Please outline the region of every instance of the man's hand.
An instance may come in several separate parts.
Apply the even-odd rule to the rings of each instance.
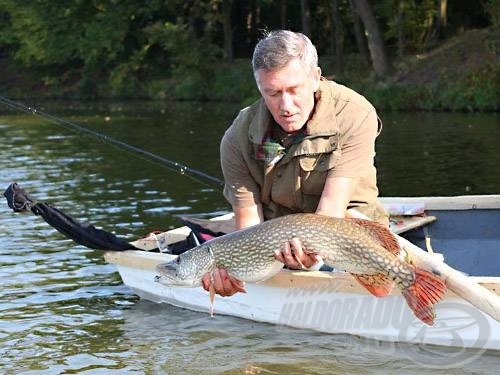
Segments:
[[[226,296],[230,296],[238,292],[246,293],[244,286],[244,282],[241,281],[229,276],[226,270],[222,268],[218,268],[211,272],[204,275],[202,279],[202,285],[205,290],[209,291],[211,283],[215,292],[215,293],[225,297]]]
[[[298,238],[294,238],[290,241],[285,243],[282,247],[281,252],[276,250],[275,254],[275,258],[279,261],[285,264],[288,268],[293,269],[306,269],[312,266],[317,263],[320,259],[319,255],[313,254],[309,254],[304,251],[301,243]]]

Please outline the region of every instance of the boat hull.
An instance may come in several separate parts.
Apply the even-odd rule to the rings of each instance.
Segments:
[[[428,326],[418,320],[409,309],[399,291],[395,291],[389,296],[380,299],[369,294],[348,274],[341,272],[297,272],[284,270],[274,277],[261,283],[246,285],[247,294],[239,293],[228,298],[217,297],[215,301],[215,314],[228,315],[273,324],[278,331],[288,331],[292,329],[304,329],[332,334],[349,334],[384,341],[466,348],[500,350],[500,324],[451,292],[447,292],[445,298],[436,307],[437,316],[433,327]],[[154,281],[155,265],[172,259],[171,255],[134,251],[108,252],[105,256],[107,261],[116,264],[124,283],[141,297],[159,303],[166,303],[191,310],[209,313],[209,295],[201,288],[169,287]],[[500,279],[496,278],[476,278],[490,290],[497,290]]]
[[[487,305],[491,310],[488,315],[448,290],[443,300],[436,305],[436,317],[434,326],[430,327],[419,321],[409,309],[397,288],[391,295],[382,298],[372,297],[351,275],[341,272],[307,272],[284,270],[272,278],[260,283],[246,285],[247,294],[239,293],[227,298],[216,297],[214,313],[274,324],[276,330],[304,329],[333,334],[348,334],[395,343],[431,344],[449,347],[500,350],[500,323],[490,316],[498,316],[497,305]],[[446,263],[471,276],[467,280],[476,282],[498,296],[500,292],[500,269],[497,261],[500,248],[500,195],[485,196],[386,198],[381,199],[386,208],[408,211],[420,210],[415,222],[396,219],[391,222],[391,229],[420,248],[426,248],[442,254]],[[168,287],[154,281],[156,264],[172,260],[173,255],[143,251],[126,251],[122,252],[106,252],[105,257],[108,262],[116,264],[124,283],[140,296],[150,300],[208,313],[210,307],[208,293],[201,288]],[[167,244],[182,240],[189,234],[189,228],[183,227],[165,233],[161,240]],[[150,245],[146,240],[136,243],[140,248],[153,249],[159,242],[156,236]],[[421,210],[424,206],[427,216],[421,216]],[[228,215],[215,219],[227,221]],[[478,291],[473,287],[468,291]]]

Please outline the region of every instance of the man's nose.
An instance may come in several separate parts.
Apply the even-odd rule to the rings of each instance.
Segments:
[[[280,111],[286,114],[288,114],[284,112],[288,112],[292,109],[293,105],[293,100],[292,96],[288,93],[283,93],[281,97],[280,107]]]

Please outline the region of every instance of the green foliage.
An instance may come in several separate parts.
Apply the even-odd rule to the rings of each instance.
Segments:
[[[489,48],[493,55],[500,56],[500,0],[488,0],[485,6],[485,9],[489,17],[491,24],[491,28],[493,32],[491,38],[489,42]]]
[[[438,89],[434,86],[426,86],[422,87],[414,88],[416,95],[415,104],[416,104],[415,108],[425,111],[433,111],[440,110],[438,101],[436,99],[436,92]]]
[[[164,23],[157,22],[144,30],[150,44],[159,46],[167,55],[169,69],[171,73],[170,76],[170,96],[175,99],[184,100],[205,100],[210,98],[210,91],[209,82],[214,73],[214,69],[221,58],[222,54],[221,49],[205,40],[196,38],[194,36],[186,26],[182,24]]]
[[[402,15],[402,29],[405,47],[409,52],[422,52],[426,47],[429,38],[434,29],[437,12],[437,2],[434,0],[424,0],[420,1],[410,0],[386,0],[374,3],[374,9],[379,18],[382,16],[385,22],[384,34],[385,38],[390,44],[394,45],[398,37],[398,15]]]
[[[478,73],[472,75],[467,79],[465,84],[469,87],[469,97],[472,99],[474,108],[480,111],[496,111],[500,110],[500,68],[497,64],[493,66],[489,67]]]
[[[238,58],[230,62],[223,60],[223,15],[221,11],[222,0],[150,0],[146,2],[131,0],[46,0],[28,1],[0,0],[0,65],[6,60],[15,71],[33,83],[21,90],[10,83],[11,92],[64,97],[95,98],[107,97],[233,101],[248,103],[258,97],[249,61],[256,39],[261,35],[260,30],[280,28],[280,2],[265,0],[246,2],[232,2],[233,47]],[[338,0],[339,10],[345,25],[345,71],[340,79],[348,85],[352,85],[371,99],[378,108],[395,110],[412,109],[439,110],[498,110],[498,69],[491,68],[456,81],[425,86],[384,83],[371,81],[370,61],[361,61],[356,51],[352,14],[349,0]],[[435,29],[436,0],[382,0],[371,3],[387,44],[394,48],[398,35],[397,15],[402,12],[406,52],[420,52],[428,46],[428,41]],[[314,22],[312,39],[318,48],[325,76],[336,71],[332,59],[332,38],[331,3],[326,0],[309,1]],[[493,30],[498,30],[500,15],[500,0],[480,0],[478,7],[484,7]],[[286,2],[288,24],[290,28],[300,30],[300,2]],[[491,54],[498,57],[500,49],[500,35],[488,41]],[[456,27],[466,27],[472,21],[469,15],[461,14],[468,22]],[[461,9],[455,8],[455,16]]]
[[[472,102],[467,93],[463,91],[463,87],[460,85],[451,85],[448,87],[444,87],[439,90],[440,91],[436,90],[436,107],[435,109],[455,111],[472,111]]]
[[[224,64],[218,69],[214,78],[211,90],[213,95],[212,98],[219,101],[229,101],[242,102],[249,98],[254,98],[259,95],[256,86],[251,67],[249,61],[245,59],[235,62],[232,64]]]
[[[488,0],[485,5],[485,9],[489,17],[491,22],[491,26],[496,29],[500,28],[500,0]]]
[[[476,73],[472,74],[456,82],[452,81],[445,85],[441,83],[423,86],[395,84],[367,83],[355,86],[357,90],[368,98],[378,110],[413,110],[436,111],[499,111],[500,93],[498,89],[500,85],[500,69],[497,65]]]
[[[11,0],[0,0],[0,19],[5,21],[0,26],[0,50],[8,50],[10,57],[26,68],[37,71],[48,86],[64,86],[68,91],[84,97],[107,96],[120,96],[133,97],[149,95],[153,92],[155,97],[166,96],[166,89],[161,89],[160,85],[147,83],[149,76],[162,76],[163,82],[168,78],[174,79],[178,97],[185,97],[183,86],[188,85],[197,92],[207,93],[204,83],[205,77],[210,76],[210,69],[221,56],[220,49],[204,37],[196,38],[183,16],[204,11],[208,21],[213,23],[209,10],[217,14],[217,8],[210,2],[198,2],[190,7],[182,1],[149,1],[145,4],[134,1],[103,0],[98,2],[77,0],[67,1],[40,0],[35,2],[21,3]],[[185,79],[186,74],[191,75]]]
[[[15,1],[3,0],[0,4],[1,9],[9,15],[9,25],[5,27],[11,29],[2,40],[17,47],[14,57],[26,66],[48,65],[73,59],[76,53],[77,43],[77,33],[68,33],[68,30],[75,30],[79,20],[71,16],[71,11],[58,2],[42,1],[32,3],[29,7],[20,6]]]

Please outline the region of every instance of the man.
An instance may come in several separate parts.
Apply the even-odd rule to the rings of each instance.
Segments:
[[[344,219],[348,208],[353,207],[374,220],[387,224],[387,215],[377,199],[376,170],[374,166],[375,140],[380,130],[377,114],[372,105],[362,96],[348,88],[322,78],[315,47],[305,35],[282,30],[269,33],[255,47],[252,64],[255,80],[262,98],[252,105],[242,110],[226,132],[221,142],[221,164],[225,182],[224,195],[232,206],[237,229],[245,228],[275,217],[298,212],[311,212]],[[314,255],[309,255],[303,251],[299,238],[294,238],[275,253],[276,258],[290,268],[297,269],[309,268],[320,260]],[[208,289],[211,283],[217,293],[226,296],[245,290],[242,283],[228,276],[224,269],[220,269],[203,278],[204,289]]]

